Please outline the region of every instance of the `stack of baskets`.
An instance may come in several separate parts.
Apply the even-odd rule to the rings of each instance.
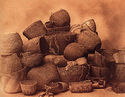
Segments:
[[[20,61],[19,55],[22,49],[22,47],[23,43],[21,38],[18,33],[5,33],[0,36],[0,75],[3,88],[4,91],[8,93],[14,93],[19,92],[21,91],[19,83],[19,81],[23,80],[25,75],[25,69],[27,69],[23,67]]]

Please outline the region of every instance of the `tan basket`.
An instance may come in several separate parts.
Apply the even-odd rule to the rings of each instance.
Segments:
[[[20,83],[19,85],[20,81],[21,81],[25,79],[26,77],[26,73],[27,67],[24,67],[24,68],[18,71],[14,72],[10,74],[2,74],[2,79],[1,77],[3,88],[3,90],[7,93],[11,93],[9,94],[13,93],[16,93],[21,92]]]
[[[36,93],[37,87],[37,81],[31,80],[25,80],[20,82],[22,92],[24,93],[22,94],[28,95],[32,95]]]
[[[7,56],[0,56],[0,73],[6,74],[10,74],[17,71],[21,70],[23,67],[21,63],[19,58],[15,52],[14,54]]]
[[[95,19],[91,19],[86,21],[80,26],[83,26],[83,30],[84,29],[87,27],[84,25],[87,25],[91,30],[97,34],[96,29],[96,24],[94,20]]]
[[[23,46],[22,40],[19,34],[17,33],[3,33],[5,34],[1,34],[0,37],[0,55],[9,55],[13,53],[20,53],[22,49],[22,44]]]
[[[24,30],[23,35],[27,37],[29,39],[35,38],[36,37],[45,35],[47,31],[43,23],[41,23],[43,22],[39,20],[33,23]]]

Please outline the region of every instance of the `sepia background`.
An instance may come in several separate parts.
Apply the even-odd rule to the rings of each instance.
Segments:
[[[9,32],[19,32],[21,35],[24,41],[27,40],[23,37],[22,32],[23,30],[33,22],[40,19],[44,23],[49,20],[49,16],[54,12],[60,9],[66,9],[69,13],[71,17],[71,25],[73,24],[77,24],[82,23],[86,20],[92,18],[96,21],[97,28],[97,32],[98,32],[100,37],[103,42],[103,48],[117,48],[122,49],[120,48],[125,48],[125,9],[125,1],[123,0],[0,0],[0,33]]]
[[[123,0],[0,0],[0,33],[11,32],[16,32],[20,33],[21,36],[25,43],[26,39],[27,40],[22,34],[23,30],[28,26],[34,22],[38,20],[42,20],[43,24],[44,23],[49,20],[49,16],[54,12],[61,9],[65,9],[69,12],[71,19],[71,25],[83,23],[84,21],[92,18],[95,20],[97,27],[97,32],[98,32],[103,44],[101,48],[111,48],[120,49],[125,48],[125,1]],[[90,94],[89,93],[90,97],[97,97],[100,95],[99,97],[121,97],[125,97],[125,95],[118,95],[107,92],[106,92],[102,90],[101,91],[97,91],[94,93]],[[65,95],[64,93],[61,97],[69,97],[70,92]],[[80,94],[75,94],[74,96],[71,94],[72,97],[81,97]],[[24,96],[15,95],[14,97],[22,97]],[[89,97],[86,93],[83,97]],[[8,97],[11,97],[9,96],[5,95]],[[96,95],[97,92],[98,95]]]

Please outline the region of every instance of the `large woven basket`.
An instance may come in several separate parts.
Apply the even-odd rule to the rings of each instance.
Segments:
[[[20,53],[22,49],[22,44],[23,46],[22,40],[19,34],[17,33],[3,33],[5,34],[0,34],[0,55],[9,55],[13,53]]]
[[[89,52],[93,52],[92,51],[100,49],[101,45],[101,40],[97,34],[92,32],[88,27],[86,24],[87,29],[86,30],[82,30],[84,31],[82,32],[78,35],[77,42],[83,45],[84,45],[85,48],[88,49]]]
[[[0,75],[3,77],[1,77],[3,88],[3,90],[7,93],[16,93],[21,92],[20,81],[24,80],[25,78],[26,80],[26,75],[27,67],[25,67],[22,69],[17,71],[10,74],[4,74]]]
[[[77,81],[85,80],[87,76],[88,72],[88,68],[85,66],[81,66],[83,65],[79,66],[81,65],[73,65],[75,66],[71,66],[68,70],[64,67],[58,68],[59,76],[60,74],[61,81],[66,82],[79,82]]]
[[[44,90],[45,88],[45,84],[49,84],[47,83],[54,81],[59,81],[59,75],[55,65],[54,65],[50,63],[46,64],[43,65],[43,66],[32,68],[28,73],[28,79],[35,80],[38,82],[38,90]]]

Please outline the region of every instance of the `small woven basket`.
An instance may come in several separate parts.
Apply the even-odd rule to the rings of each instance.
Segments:
[[[20,82],[21,88],[22,91],[24,95],[31,95],[35,94],[35,93],[37,89],[37,81],[31,80],[25,80]]]

